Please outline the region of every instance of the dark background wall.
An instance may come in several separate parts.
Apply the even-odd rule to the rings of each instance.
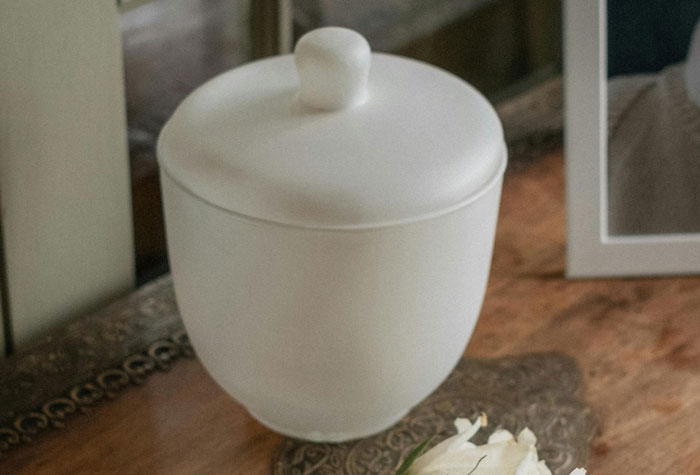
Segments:
[[[671,64],[685,60],[690,39],[696,23],[700,17],[700,0],[608,0],[607,10],[608,18],[608,76],[612,77],[617,75],[644,72],[656,72]]]

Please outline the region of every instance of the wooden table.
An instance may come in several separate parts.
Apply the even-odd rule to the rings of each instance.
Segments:
[[[533,155],[514,153],[505,181],[491,276],[483,311],[466,354],[483,357],[555,350],[576,357],[586,377],[585,398],[597,413],[601,429],[593,444],[588,470],[593,474],[700,474],[700,439],[695,431],[700,421],[700,277],[599,280],[568,280],[564,278],[565,220],[562,151],[557,145],[553,151]],[[142,474],[268,474],[272,453],[282,439],[253,420],[207,376],[197,359],[178,359],[168,372],[155,372],[139,386],[126,388],[113,400],[96,405],[85,415],[73,417],[63,429],[43,433],[32,442],[7,452],[0,461],[0,474],[96,474],[101,473]]]

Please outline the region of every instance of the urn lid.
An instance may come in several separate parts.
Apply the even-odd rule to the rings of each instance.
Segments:
[[[253,62],[229,71],[207,82],[184,100],[162,130],[158,144],[158,157],[162,172],[191,193],[213,205],[245,217],[303,227],[340,229],[378,227],[431,217],[462,206],[503,173],[506,157],[502,128],[494,109],[480,93],[462,79],[422,62],[386,54],[372,53],[364,37],[351,30],[329,26],[308,33],[298,41],[294,53]]]

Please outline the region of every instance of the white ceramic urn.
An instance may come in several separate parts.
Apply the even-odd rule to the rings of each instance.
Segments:
[[[364,38],[351,30],[332,27],[312,31],[300,39],[293,54],[254,62],[219,75],[195,91],[180,105],[161,133],[158,148],[170,260],[178,305],[193,346],[209,374],[263,424],[286,435],[314,441],[339,441],[371,435],[392,425],[445,380],[463,353],[479,315],[489,272],[506,152],[500,120],[486,99],[463,80],[430,65],[397,56],[372,53]]]

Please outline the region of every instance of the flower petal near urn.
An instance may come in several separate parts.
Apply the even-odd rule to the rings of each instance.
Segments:
[[[486,444],[476,445],[470,441],[479,430],[487,425],[487,416],[483,413],[472,424],[467,418],[459,418],[454,421],[458,434],[443,441],[424,454],[420,455],[405,473],[412,475],[524,475],[552,475],[544,460],[539,460],[536,447],[537,439],[534,433],[525,427],[515,438],[511,432],[504,429],[499,429],[491,433]],[[586,471],[581,468],[576,468],[569,475],[585,475]]]

